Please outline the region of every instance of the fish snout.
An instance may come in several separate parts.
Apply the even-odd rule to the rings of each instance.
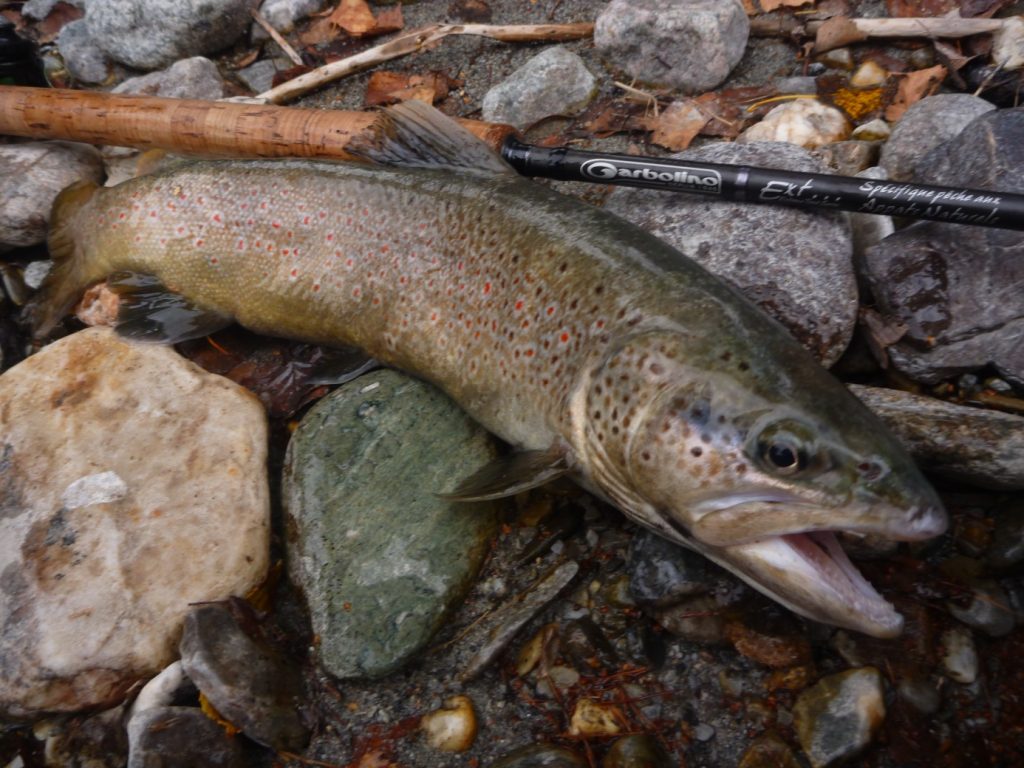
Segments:
[[[948,528],[948,515],[943,505],[936,499],[932,502],[918,505],[910,509],[899,529],[894,532],[894,538],[907,541],[914,541],[930,539],[942,535]]]

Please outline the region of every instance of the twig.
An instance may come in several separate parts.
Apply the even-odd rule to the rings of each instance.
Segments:
[[[653,108],[654,116],[659,117],[659,107],[657,98],[652,94],[619,81],[614,81],[614,85],[624,91],[636,100],[646,103],[648,107]]]
[[[330,82],[387,61],[421,51],[437,41],[452,35],[470,35],[486,37],[505,42],[549,42],[581,39],[592,35],[594,25],[589,23],[570,24],[504,25],[472,24],[435,24],[398,36],[387,42],[357,54],[325,65],[260,94],[259,98],[274,104],[281,104],[303,95]]]
[[[935,17],[853,19],[845,17],[835,17],[822,23],[810,22],[806,25],[807,31],[816,34],[815,52],[821,52],[870,38],[901,38],[908,37],[945,38],[957,38],[1000,31],[1011,20],[1006,18],[981,18]]]
[[[254,20],[273,40],[290,59],[297,66],[302,66],[304,62],[301,57],[287,41],[266,19],[257,9],[251,9],[251,14]]]

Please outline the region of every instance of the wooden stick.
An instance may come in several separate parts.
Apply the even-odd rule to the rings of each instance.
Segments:
[[[914,37],[937,38],[957,38],[980,34],[998,32],[1006,26],[1011,18],[981,18],[933,17],[856,19],[844,17],[835,17],[823,22],[811,22],[807,24],[807,31],[816,34],[815,52],[821,52],[870,38],[901,38]]]
[[[253,19],[271,38],[296,66],[302,66],[304,63],[301,57],[287,41],[266,19],[257,9],[251,9],[250,12]]]
[[[330,82],[390,60],[421,51],[446,37],[454,35],[468,35],[481,36],[505,42],[551,42],[581,39],[592,35],[594,26],[590,23],[571,24],[505,25],[471,24],[436,24],[406,33],[365,51],[325,65],[293,79],[259,95],[259,98],[273,104],[281,104],[303,95]]]
[[[352,160],[344,148],[353,137],[367,129],[374,120],[373,113],[189,100],[54,89],[0,86],[0,133],[39,139],[57,139],[149,149],[160,148],[179,153],[212,157],[296,157]],[[514,128],[506,125],[459,119],[462,125],[497,150]]]

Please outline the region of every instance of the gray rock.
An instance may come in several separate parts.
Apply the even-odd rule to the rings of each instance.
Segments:
[[[302,681],[299,671],[289,666],[260,639],[252,638],[243,631],[224,603],[196,606],[186,617],[180,646],[182,667],[191,680],[220,714],[253,740],[274,750],[301,751],[309,738],[296,709],[302,697]]]
[[[503,81],[489,90],[482,102],[483,116],[485,120],[512,124],[519,128],[525,128],[546,117],[554,115],[572,115],[579,111],[589,102],[596,90],[596,79],[587,69],[580,57],[560,45],[545,50],[532,58]]]
[[[89,145],[64,142],[29,142],[18,144],[0,145],[0,251],[37,244],[45,240],[53,202],[59,192],[67,186],[81,180],[100,182],[102,178],[102,160],[97,150]]]
[[[847,220],[841,214],[704,199],[696,195],[619,187],[609,197],[605,208],[652,232],[717,275],[728,280],[782,324],[827,367],[837,360],[847,345],[856,323],[857,291],[852,262],[852,245]],[[746,164],[820,173],[826,169],[804,149],[785,143],[738,144],[719,142],[672,157],[708,162]]]
[[[992,637],[1003,637],[1013,631],[1016,621],[1014,609],[1006,592],[996,581],[984,580],[974,585],[970,599],[965,606],[950,603],[948,607],[950,614],[963,623]]]
[[[77,19],[64,25],[59,33],[56,43],[68,73],[76,80],[84,83],[93,84],[105,83],[112,74],[111,62],[104,50],[95,42],[89,32],[86,19]]]
[[[274,61],[269,59],[264,59],[235,72],[236,76],[255,94],[263,93],[271,89],[273,85],[273,79],[279,69]]]
[[[734,0],[612,0],[597,18],[594,35],[595,47],[612,65],[644,83],[667,86],[689,93],[709,90],[721,84],[743,56],[750,26],[741,4]]]
[[[91,37],[111,58],[132,68],[150,70],[168,66],[179,59],[216,52],[234,43],[251,25],[250,8],[255,7],[255,0],[91,0],[85,20]]]
[[[486,552],[495,524],[493,503],[458,504],[437,497],[494,457],[493,443],[486,433],[435,387],[393,371],[380,370],[352,381],[321,401],[302,421],[288,447],[282,492],[289,526],[288,559],[292,579],[305,593],[323,667],[338,678],[386,675],[410,659],[425,644],[469,588]]]
[[[628,566],[629,574],[629,593],[638,604],[647,607],[666,607],[686,597],[708,591],[712,586],[711,564],[708,560],[694,552],[647,531],[640,531],[633,539]]]
[[[23,279],[26,287],[33,291],[38,289],[52,268],[53,264],[52,260],[40,260],[31,262],[24,267]]]
[[[578,754],[566,748],[548,744],[535,744],[516,749],[500,758],[491,764],[489,768],[583,768],[588,764]]]
[[[992,364],[1002,376],[1019,385],[1024,381],[1024,233],[1003,229],[974,227],[926,221],[896,232],[867,252],[865,270],[881,314],[908,327],[906,335],[887,351],[895,367],[918,381],[932,383]],[[921,163],[915,180],[927,184],[957,185],[1024,193],[1024,108],[991,111],[976,119],[954,139],[935,148]]]
[[[849,760],[865,749],[873,740],[885,716],[882,677],[875,667],[863,667],[827,676],[801,693],[794,707],[794,715],[797,733],[802,747],[813,768],[826,768]]]
[[[1024,417],[1000,412],[950,403],[897,390],[851,385],[850,390],[874,411],[900,439],[918,463],[932,472],[993,489],[1017,490],[1024,489]]]
[[[34,20],[43,20],[53,11],[55,6],[62,0],[29,0],[24,4],[21,9],[22,16]],[[63,0],[66,3],[80,9],[86,7],[86,0]]]
[[[0,376],[0,617],[0,713],[27,718],[42,712],[72,712],[120,702],[135,684],[156,674],[173,660],[189,603],[244,594],[264,577],[269,555],[269,498],[265,473],[267,436],[264,411],[256,398],[234,383],[198,368],[168,347],[127,343],[106,327],[78,332],[47,346]]]
[[[260,7],[260,12],[272,27],[279,32],[286,34],[294,30],[296,23],[319,11],[325,5],[325,0],[265,0]],[[254,25],[254,38],[258,39],[267,36],[265,31],[259,25]]]
[[[195,56],[175,63],[167,69],[125,80],[112,91],[119,94],[138,94],[170,98],[216,100],[224,97],[224,82],[215,63],[202,56]]]
[[[915,166],[929,151],[960,133],[970,122],[980,115],[995,109],[995,105],[978,97],[967,94],[939,94],[922,99],[911,106],[892,130],[891,136],[881,150],[881,163],[893,180],[906,181],[913,177]]]
[[[941,692],[935,681],[926,676],[913,676],[900,679],[897,689],[898,696],[921,714],[928,715],[936,713],[942,702]]]
[[[942,661],[947,676],[956,682],[964,684],[972,684],[978,677],[978,657],[972,634],[969,630],[959,627],[955,627],[944,632],[941,638],[941,645],[944,651]]]
[[[247,765],[239,739],[228,736],[222,727],[196,707],[159,707],[143,711],[129,722],[128,733],[130,748],[127,768],[243,768]]]

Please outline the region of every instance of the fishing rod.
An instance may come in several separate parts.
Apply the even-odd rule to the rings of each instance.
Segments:
[[[57,139],[149,149],[154,148],[195,155],[219,157],[295,157],[329,159],[354,159],[344,150],[348,142],[371,127],[374,113],[99,93],[58,89],[0,86],[0,133],[39,139]],[[740,202],[831,209],[980,226],[1024,230],[1024,195],[998,191],[891,182],[835,175],[800,172],[534,146],[521,141],[511,126],[461,118],[458,122],[498,152],[522,175],[691,193]]]

